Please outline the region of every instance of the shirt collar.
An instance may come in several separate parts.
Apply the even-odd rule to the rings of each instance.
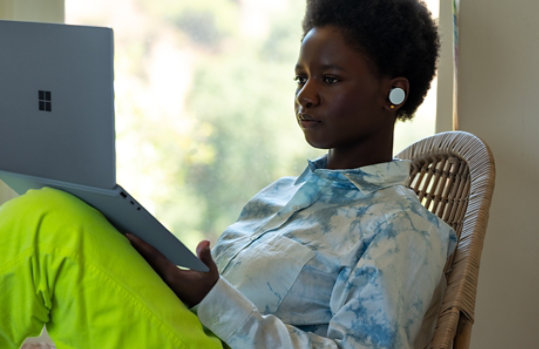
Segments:
[[[405,184],[409,176],[411,162],[408,160],[395,159],[389,162],[387,162],[369,165],[354,169],[338,170],[331,170],[327,169],[327,154],[315,160],[308,162],[307,172],[321,179],[339,184],[351,183],[360,190],[365,191],[372,191],[395,185]]]

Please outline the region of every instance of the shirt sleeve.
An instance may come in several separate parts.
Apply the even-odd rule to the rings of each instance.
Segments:
[[[440,224],[438,220],[420,216],[411,212],[387,217],[361,251],[356,265],[341,270],[333,290],[330,305],[332,315],[326,337],[306,332],[285,323],[275,316],[261,314],[253,304],[222,277],[198,307],[198,315],[202,323],[233,348],[410,348],[413,342],[436,287],[441,277],[447,256],[452,250],[454,237],[449,227]]]

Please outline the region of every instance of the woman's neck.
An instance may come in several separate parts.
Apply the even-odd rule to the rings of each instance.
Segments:
[[[374,137],[371,139],[364,140],[361,144],[349,147],[344,147],[331,149],[328,151],[327,162],[327,169],[351,169],[378,163],[388,162],[393,159],[393,132],[382,137]]]

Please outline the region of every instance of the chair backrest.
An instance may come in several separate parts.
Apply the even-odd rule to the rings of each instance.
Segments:
[[[411,171],[408,184],[417,194],[423,205],[454,228],[458,237],[457,249],[446,265],[447,286],[430,348],[468,348],[474,319],[474,310],[480,259],[495,179],[495,170],[493,157],[487,145],[479,138],[469,133],[460,131],[452,131],[438,134],[421,140],[402,151],[395,157],[412,161]]]

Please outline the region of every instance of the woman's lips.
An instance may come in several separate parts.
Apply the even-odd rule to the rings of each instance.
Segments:
[[[299,114],[298,117],[298,121],[300,125],[303,129],[308,129],[316,127],[320,125],[321,123],[322,122],[318,120],[307,114]]]

